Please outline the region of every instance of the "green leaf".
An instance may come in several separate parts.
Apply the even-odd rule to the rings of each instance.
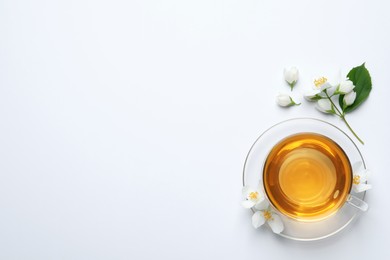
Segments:
[[[363,64],[359,66],[354,68],[348,73],[347,77],[352,81],[355,86],[354,90],[356,93],[356,98],[354,102],[354,103],[349,106],[345,107],[343,101],[344,95],[340,95],[339,98],[339,104],[342,109],[344,113],[348,113],[354,110],[362,104],[368,97],[372,88],[372,84],[371,79],[369,72],[365,67],[365,63],[363,63]]]

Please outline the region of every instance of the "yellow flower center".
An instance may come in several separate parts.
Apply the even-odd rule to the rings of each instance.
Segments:
[[[320,78],[319,78],[315,80],[314,81],[315,86],[318,88],[319,88],[324,84],[327,82],[327,78],[323,77],[322,77]]]
[[[250,192],[248,196],[251,200],[257,200],[258,198],[259,193],[257,192]]]
[[[357,184],[356,185],[360,184],[360,176],[358,175],[356,176],[354,176],[353,179],[353,184]]]
[[[264,218],[268,221],[268,220],[272,220],[273,219],[272,216],[271,212],[268,210],[264,210],[263,213]]]

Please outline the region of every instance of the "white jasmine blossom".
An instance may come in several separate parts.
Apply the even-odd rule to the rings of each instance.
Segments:
[[[353,84],[353,82],[349,80],[345,80],[341,82],[337,88],[336,93],[339,94],[346,94],[351,92],[355,87]]]
[[[274,233],[280,233],[284,230],[284,225],[279,215],[278,215],[273,211],[269,205],[268,201],[265,201],[265,203],[262,203],[261,207],[259,207],[259,211],[255,212],[252,217],[252,225],[256,228],[257,228],[263,225],[264,223],[268,223],[268,224]]]
[[[333,105],[329,99],[321,99],[317,101],[317,103],[316,107],[320,112],[334,114],[335,112]]]
[[[345,95],[343,99],[343,103],[344,107],[349,106],[353,104],[356,98],[356,92],[352,91],[346,94]]]
[[[300,105],[300,103],[296,103],[289,95],[285,94],[279,94],[276,98],[276,100],[277,104],[283,107],[286,107],[296,105]]]
[[[258,188],[253,188],[249,186],[244,186],[242,190],[242,194],[246,200],[242,201],[242,206],[246,208],[258,207],[261,206],[261,205],[265,199],[265,197],[261,189],[261,186],[257,187]]]
[[[332,85],[329,85],[331,86],[325,89],[327,95],[331,96],[336,95],[336,93],[337,87]]]
[[[326,77],[321,77],[319,78],[314,80],[314,82],[313,89],[308,91],[304,94],[304,98],[309,101],[317,101],[317,100],[326,98],[325,94],[331,96],[335,93],[336,89],[332,84],[330,84]]]
[[[361,192],[365,191],[372,188],[372,185],[366,183],[366,182],[368,179],[369,175],[369,171],[364,168],[362,162],[358,162],[353,165],[353,183],[352,187],[353,191],[358,193]]]
[[[314,80],[314,89],[320,92],[325,91],[323,90],[327,89],[334,87],[329,83],[327,78],[323,77],[321,77],[319,78]]]
[[[298,80],[299,76],[299,72],[297,68],[296,67],[292,67],[289,69],[284,69],[284,78],[286,82],[290,85],[291,89],[292,90]]]
[[[320,99],[325,98],[320,94],[321,92],[317,90],[309,90],[308,92],[304,93],[304,98],[309,101],[316,101]]]
[[[314,80],[313,90],[309,91],[304,94],[304,98],[309,101],[317,101],[316,108],[320,111],[324,113],[334,114],[335,115],[342,119],[354,136],[363,144],[364,143],[358,136],[354,131],[345,118],[345,114],[353,110],[353,109],[360,104],[355,104],[356,98],[362,95],[361,91],[354,91],[355,87],[352,80],[348,79],[344,80],[336,86],[336,85],[330,83],[326,77],[321,77]],[[363,64],[360,68],[366,71],[365,78],[369,79],[369,75]],[[333,98],[338,95],[342,95],[342,100],[338,102],[335,102],[336,98]],[[370,80],[367,80],[367,87],[371,88],[371,84]],[[363,95],[367,96],[371,89],[370,89],[365,93]],[[355,75],[354,79],[357,77]]]
[[[346,114],[352,112],[366,100],[370,93],[372,88],[371,77],[363,62],[362,65],[352,68],[347,75],[347,77],[341,77],[341,71],[339,76],[335,77],[335,81],[329,82],[327,78],[322,76],[314,80],[313,90],[304,93],[304,98],[309,101],[316,101],[316,107],[319,111],[332,114],[338,116],[343,121],[354,136],[358,139],[361,144],[364,144],[363,140],[358,136],[346,119]],[[285,96],[284,99],[277,102],[283,106],[293,105]],[[355,84],[359,84],[356,89]],[[287,70],[285,70],[285,74],[287,75]]]

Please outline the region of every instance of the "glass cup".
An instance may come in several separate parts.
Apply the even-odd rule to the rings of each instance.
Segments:
[[[297,118],[281,122],[271,127],[261,134],[252,146],[245,161],[243,177],[243,184],[256,187],[261,183],[265,195],[276,212],[281,216],[285,226],[281,236],[297,240],[316,240],[333,235],[345,228],[359,213],[368,210],[368,205],[364,200],[365,192],[355,194],[351,189],[353,181],[352,165],[357,162],[362,162],[363,167],[366,167],[363,157],[355,143],[347,134],[337,127],[322,120],[310,118]]]

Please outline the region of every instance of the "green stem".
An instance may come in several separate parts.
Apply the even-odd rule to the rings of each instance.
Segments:
[[[328,94],[325,88],[325,91],[324,91],[328,99],[331,103],[333,107],[338,111],[335,111],[339,114],[336,114],[340,117],[344,116],[343,115],[341,112],[334,103],[330,96]]]
[[[343,115],[339,117],[345,122],[345,123],[349,129],[353,134],[359,141],[360,143],[364,145],[364,144],[363,140],[359,138],[359,137],[354,131],[345,118],[345,115]]]
[[[355,132],[352,128],[347,121],[345,117],[345,114],[340,111],[334,103],[330,96],[328,94],[326,90],[324,92],[334,108],[335,108],[337,113],[336,113],[344,122],[347,126],[348,128],[352,133],[358,140],[360,143],[364,145],[364,143]]]
[[[290,88],[292,92],[295,84],[295,83],[296,82],[291,82],[293,83],[288,83],[290,87]]]

